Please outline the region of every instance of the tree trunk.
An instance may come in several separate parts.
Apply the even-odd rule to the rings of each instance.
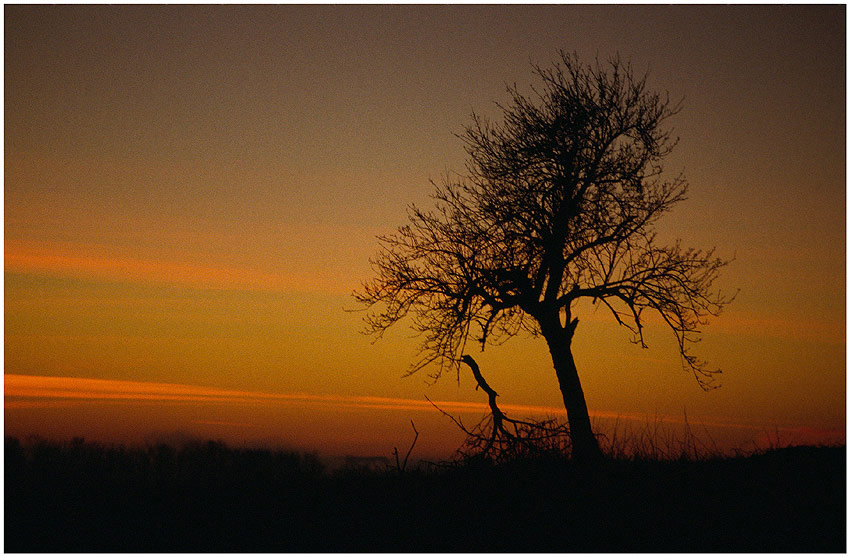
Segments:
[[[594,461],[602,456],[598,441],[592,431],[587,406],[575,363],[571,351],[571,332],[559,327],[555,330],[544,330],[543,332],[548,344],[567,413],[572,445],[573,457],[580,461]]]

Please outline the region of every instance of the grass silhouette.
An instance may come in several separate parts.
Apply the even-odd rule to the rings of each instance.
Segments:
[[[618,552],[631,551],[844,552],[846,547],[846,447],[791,447],[732,457],[681,454],[674,459],[642,454],[610,456],[591,468],[553,454],[494,463],[486,460],[455,461],[451,466],[413,466],[406,469],[325,468],[315,455],[231,447],[213,441],[182,446],[154,445],[138,448],[87,443],[78,438],[69,443],[5,439],[5,551],[12,552],[480,552]]]

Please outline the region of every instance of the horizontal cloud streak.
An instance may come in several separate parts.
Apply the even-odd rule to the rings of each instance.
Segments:
[[[344,407],[392,410],[434,410],[428,401],[385,397],[295,393],[277,394],[166,383],[153,383],[118,380],[5,374],[5,395],[7,408],[14,407],[16,403],[48,400],[56,402],[81,400],[96,401],[111,400],[129,402],[194,402],[256,405],[269,404],[311,404]],[[442,401],[436,403],[442,408],[455,412],[469,412],[482,413],[488,411],[485,403]],[[518,410],[531,409],[541,412],[558,413],[557,408],[512,406],[505,407]]]
[[[6,272],[37,273],[53,275],[174,285],[207,289],[228,289],[274,291],[290,291],[314,293],[347,293],[351,289],[332,277],[297,272],[271,273],[245,268],[137,258],[100,253],[90,246],[43,243],[29,243],[6,241],[4,259]]]
[[[733,308],[725,311],[721,318],[713,320],[706,330],[708,332],[750,336],[800,340],[819,343],[842,344],[846,342],[845,328],[846,324],[842,322],[798,317],[783,318],[772,315],[740,311]]]
[[[296,393],[268,393],[179,384],[84,378],[6,374],[4,378],[5,410],[111,402],[125,403],[201,404],[224,404],[250,406],[304,406],[361,409],[381,411],[413,411],[436,412],[435,405],[448,413],[482,415],[488,412],[488,405],[482,402],[450,401],[434,401],[371,396],[354,396]],[[607,420],[623,420],[645,424],[650,422],[765,431],[765,425],[746,424],[716,419],[687,419],[680,417],[601,411],[590,411],[592,418]],[[501,404],[504,411],[525,415],[565,418],[565,409],[557,407],[513,404]],[[784,426],[776,429],[786,432],[808,431],[806,437],[839,436],[843,432],[820,430],[814,433],[801,426]]]

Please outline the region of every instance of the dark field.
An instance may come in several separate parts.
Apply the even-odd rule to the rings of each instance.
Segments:
[[[5,442],[5,552],[433,552],[694,552],[844,552],[846,548],[846,447],[792,447],[744,457],[670,461],[610,459],[588,469],[562,458],[541,458],[494,465],[470,465],[410,470],[325,470],[316,456],[232,448],[213,442],[180,448],[161,446],[134,449],[75,442],[67,444]]]

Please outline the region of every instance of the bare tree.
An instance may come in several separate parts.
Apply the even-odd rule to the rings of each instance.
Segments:
[[[435,377],[458,366],[469,340],[477,341],[482,348],[525,331],[546,339],[568,416],[573,454],[575,458],[593,458],[600,455],[570,345],[579,323],[573,311],[581,298],[604,305],[631,334],[632,341],[643,346],[646,309],[658,314],[676,336],[684,367],[692,372],[703,389],[711,388],[715,371],[691,354],[688,346],[699,340],[700,326],[732,299],[711,286],[726,262],[707,251],[658,245],[654,226],[660,217],[685,197],[688,182],[680,175],[668,179],[660,164],[678,142],[664,126],[681,108],[668,98],[647,90],[646,75],[636,77],[630,65],[615,57],[606,63],[582,64],[575,55],[561,54],[551,68],[533,67],[541,82],[529,97],[508,86],[511,102],[501,108],[504,121],[495,123],[475,114],[461,135],[468,157],[465,174],[448,174],[434,190],[435,209],[409,208],[409,222],[391,235],[379,237],[380,251],[372,263],[377,275],[354,296],[370,310],[366,318],[368,332],[379,334],[410,314],[414,328],[422,334],[421,359],[412,365],[410,373],[435,363]]]

